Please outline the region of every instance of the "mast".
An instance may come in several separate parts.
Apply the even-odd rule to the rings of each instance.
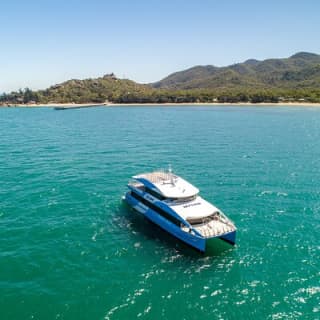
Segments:
[[[174,185],[174,181],[173,177],[171,164],[169,164],[168,169],[169,175],[170,177],[170,181],[172,185]]]

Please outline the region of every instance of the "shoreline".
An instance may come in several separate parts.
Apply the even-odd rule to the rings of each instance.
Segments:
[[[200,106],[221,106],[219,107],[226,106],[224,107],[233,106],[260,106],[281,107],[285,106],[310,107],[320,107],[320,103],[300,102],[290,102],[268,103],[265,102],[261,103],[225,103],[212,102],[208,103],[103,103],[99,104],[95,103],[85,103],[81,104],[73,103],[59,103],[37,104],[16,104],[0,105],[0,107],[9,108],[37,108],[44,107],[51,108],[60,107],[71,108],[69,109],[80,107],[106,107],[137,106],[141,107],[162,106],[179,106],[183,107]]]
[[[224,107],[233,106],[252,106],[257,107],[261,106],[280,107],[287,106],[310,107],[320,107],[320,103],[308,103],[294,102],[272,103],[225,103],[211,102],[209,103],[145,103],[141,104],[137,103],[124,104],[120,103],[111,103],[106,106],[110,106],[143,106],[147,107],[152,106],[179,106],[183,107],[202,106]]]
[[[104,103],[99,104],[95,103],[85,103],[81,104],[73,103],[50,103],[46,104],[16,104],[0,105],[0,107],[17,108],[34,108],[47,107],[51,108],[60,107],[72,108],[83,107],[97,107],[104,106],[108,105]]]

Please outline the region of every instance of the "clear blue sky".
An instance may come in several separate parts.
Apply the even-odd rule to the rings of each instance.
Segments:
[[[197,65],[211,64],[221,66],[243,61],[249,58],[263,59],[275,57],[287,57],[299,51],[306,51],[320,53],[320,1],[312,0],[294,1],[280,0],[256,1],[226,0],[89,0],[1,0],[0,5],[0,93],[27,87],[39,89],[73,78],[84,78],[101,76],[106,73],[114,72],[120,78],[125,77],[142,83],[157,81],[171,73]]]

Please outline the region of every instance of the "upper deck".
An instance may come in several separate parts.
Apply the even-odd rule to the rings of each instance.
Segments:
[[[185,180],[169,171],[170,172],[162,171],[153,171],[155,172],[141,174],[134,176],[133,175],[133,179],[139,181],[148,187],[154,189],[166,198],[173,199],[188,198],[196,195],[199,193],[199,189],[195,187],[189,183]]]

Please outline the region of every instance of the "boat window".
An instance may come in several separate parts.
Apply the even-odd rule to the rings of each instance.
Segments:
[[[201,217],[187,218],[187,220],[191,225],[200,224],[206,223],[211,220],[219,220],[220,218],[220,212],[218,211],[216,211],[211,214],[211,215],[203,217]]]
[[[181,198],[170,198],[168,199],[176,203],[180,203],[189,202],[195,200],[197,197],[197,195],[193,195],[193,196]]]
[[[197,218],[188,218],[187,220],[191,225],[202,224],[204,223],[204,219],[201,217]]]
[[[145,187],[145,191],[156,198],[160,200],[162,200],[166,199],[166,198],[157,192],[147,187]]]
[[[131,195],[136,199],[144,204],[157,213],[176,225],[180,227],[181,221],[175,217],[171,215],[159,207],[152,203],[147,200],[134,192],[131,192]]]

